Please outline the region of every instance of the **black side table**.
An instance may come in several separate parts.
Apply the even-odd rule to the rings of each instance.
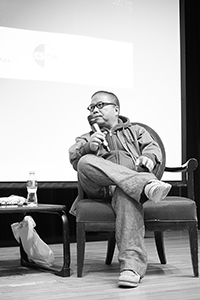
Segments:
[[[37,264],[28,260],[28,258],[21,244],[20,245],[21,265],[26,267],[30,267],[36,269],[43,269],[53,273],[59,276],[65,277],[69,277],[70,275],[70,251],[69,232],[68,219],[66,215],[66,207],[63,205],[37,204],[39,205],[32,207],[26,205],[24,206],[0,206],[0,214],[8,214],[17,213],[22,214],[25,216],[26,214],[37,213],[42,213],[57,214],[61,217],[63,228],[63,264],[61,270],[57,270],[57,269],[53,267],[49,267]]]

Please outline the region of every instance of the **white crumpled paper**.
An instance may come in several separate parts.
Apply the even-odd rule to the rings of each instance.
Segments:
[[[0,197],[0,206],[4,206],[15,205],[21,206],[26,203],[26,198],[20,196],[14,195],[12,195],[8,197]]]

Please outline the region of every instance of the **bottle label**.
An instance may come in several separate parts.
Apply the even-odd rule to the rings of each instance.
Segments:
[[[27,183],[27,188],[33,188],[37,187],[37,182],[34,180],[28,180]]]

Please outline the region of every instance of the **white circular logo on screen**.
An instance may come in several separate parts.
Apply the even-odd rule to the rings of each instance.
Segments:
[[[57,60],[57,56],[54,50],[49,46],[44,44],[41,44],[37,46],[33,52],[33,58],[36,63],[40,66],[44,68],[49,67],[50,67],[55,64],[56,60]]]

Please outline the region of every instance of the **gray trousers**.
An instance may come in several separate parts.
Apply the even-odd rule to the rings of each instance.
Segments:
[[[144,240],[144,236],[145,232],[143,214],[143,207],[140,201],[142,193],[146,184],[151,180],[156,178],[152,173],[138,172],[127,168],[91,154],[89,154],[82,157],[79,161],[77,170],[79,179],[82,186],[89,198],[100,198],[104,199],[109,197],[109,186],[115,186],[114,193],[111,195],[113,208],[116,214],[116,240],[119,252],[118,258],[120,265],[120,271],[127,269],[133,270],[139,273],[142,278],[144,276],[147,268],[147,255]]]

